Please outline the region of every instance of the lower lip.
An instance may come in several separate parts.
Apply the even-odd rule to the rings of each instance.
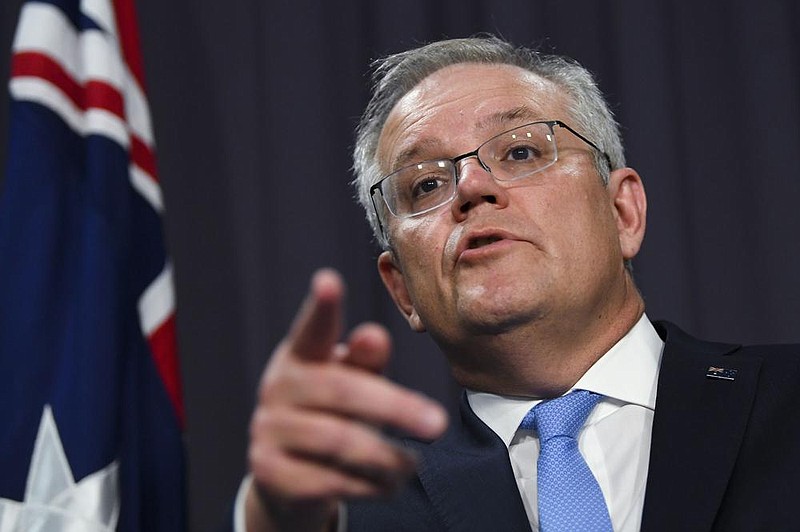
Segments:
[[[514,241],[506,239],[502,239],[489,244],[475,248],[469,248],[462,251],[458,258],[458,262],[470,262],[485,259],[502,252],[512,245]]]

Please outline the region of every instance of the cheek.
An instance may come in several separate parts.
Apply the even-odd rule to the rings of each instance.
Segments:
[[[444,249],[450,229],[440,213],[429,213],[428,216],[398,220],[394,227],[395,240],[393,244],[401,263],[409,292],[416,305],[423,307],[427,307],[446,298],[449,282],[444,270],[445,256]]]
[[[581,247],[583,251],[583,260],[590,262],[593,268],[602,269],[608,264],[615,263],[620,260],[619,240],[616,223],[606,195],[602,194],[588,194],[583,209],[585,216],[581,216],[581,227],[575,229],[581,233]]]
[[[391,227],[391,237],[390,241],[393,247],[401,256],[409,258],[415,257],[415,263],[421,262],[428,262],[432,259],[440,257],[442,248],[446,237],[446,229],[439,217],[429,213],[428,215],[415,218],[398,219]]]
[[[554,254],[570,261],[592,261],[610,245],[617,241],[615,223],[608,204],[608,198],[604,187],[591,185],[581,186],[579,181],[561,182],[563,186],[555,193],[542,200],[540,213],[543,232],[554,236],[550,240]]]

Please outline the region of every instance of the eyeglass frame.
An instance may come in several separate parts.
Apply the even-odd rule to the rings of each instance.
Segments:
[[[607,152],[603,151],[593,142],[560,120],[538,120],[518,126],[497,134],[486,140],[473,150],[451,158],[439,158],[422,161],[401,167],[384,176],[371,186],[369,190],[371,200],[377,221],[382,232],[386,234],[375,197],[375,192],[380,191],[381,199],[387,211],[393,216],[400,218],[409,218],[419,216],[447,204],[456,197],[461,173],[456,163],[468,158],[475,157],[482,168],[489,173],[497,180],[511,182],[532,176],[548,168],[558,161],[558,155],[554,127],[557,126],[565,129],[602,155],[610,170],[612,166],[610,157]],[[485,163],[480,159],[478,152],[488,143],[501,136],[514,130],[537,124],[546,124],[549,128],[554,137],[553,143],[556,148],[556,155],[552,163],[536,170],[526,176],[510,180],[499,180]],[[423,163],[436,161],[441,162],[448,161],[453,165],[455,188],[455,192],[453,196],[441,204],[421,212],[403,216],[393,213],[386,201],[382,187],[383,182],[397,173],[405,169]]]

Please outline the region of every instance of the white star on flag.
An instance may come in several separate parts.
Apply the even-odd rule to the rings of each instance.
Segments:
[[[23,502],[0,498],[0,532],[114,532],[119,514],[118,477],[118,465],[116,461],[76,483],[64,450],[51,408],[45,405],[40,423],[28,474]]]

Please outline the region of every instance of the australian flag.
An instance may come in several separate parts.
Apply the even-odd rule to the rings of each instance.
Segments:
[[[156,173],[153,134],[145,95],[133,0],[39,0],[23,4],[14,43],[11,68],[8,160],[0,204],[0,532],[67,531],[180,531],[185,529],[184,478],[182,435],[183,413],[175,339],[174,296],[171,265],[165,253],[161,224],[163,201]]]

